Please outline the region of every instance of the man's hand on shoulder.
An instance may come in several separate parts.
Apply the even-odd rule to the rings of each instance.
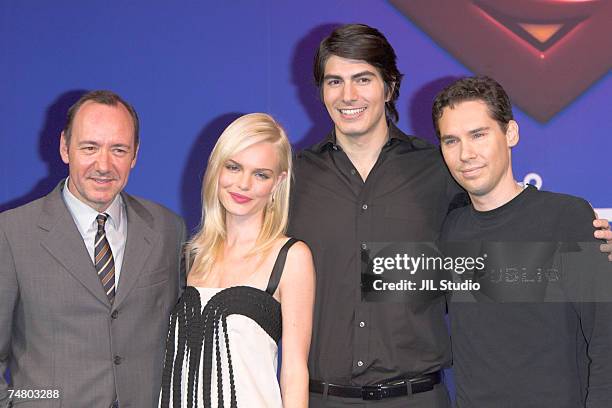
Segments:
[[[612,231],[610,227],[609,221],[605,219],[598,219],[593,220],[593,226],[598,229],[594,233],[595,238],[607,241],[605,244],[601,244],[600,248],[601,252],[608,253],[608,258],[612,263]]]

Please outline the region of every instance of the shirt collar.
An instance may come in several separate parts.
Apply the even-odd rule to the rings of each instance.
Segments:
[[[85,232],[94,227],[98,228],[95,220],[99,212],[80,200],[69,190],[68,186],[69,178],[66,178],[62,192],[63,198],[77,225],[81,232]],[[103,212],[109,216],[107,222],[110,222],[115,229],[118,230],[121,224],[123,216],[122,207],[123,209],[123,201],[120,194],[118,194],[108,208]]]
[[[335,127],[328,134],[324,140],[313,146],[312,150],[318,153],[320,153],[329,149],[333,149],[336,150],[341,149],[339,145],[337,145],[336,140]],[[408,142],[410,142],[409,137],[399,130],[393,122],[387,121],[388,125],[388,141],[386,145],[394,144],[396,139],[397,140]]]

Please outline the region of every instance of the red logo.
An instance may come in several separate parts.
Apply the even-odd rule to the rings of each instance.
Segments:
[[[476,74],[491,76],[500,82],[508,92],[514,103],[537,120],[546,122],[569,104],[597,80],[608,73],[612,65],[612,1],[593,0],[389,0],[401,11],[420,27],[433,39]]]

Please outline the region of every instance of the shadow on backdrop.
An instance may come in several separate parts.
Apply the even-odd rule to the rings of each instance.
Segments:
[[[201,216],[201,193],[203,177],[209,156],[218,138],[228,125],[238,118],[244,113],[232,112],[217,117],[210,121],[199,133],[191,148],[182,174],[181,185],[181,213],[185,220],[189,235],[194,232],[200,222]]]
[[[314,57],[321,41],[331,33],[336,28],[342,25],[341,23],[330,23],[317,26],[307,33],[296,45],[293,52],[291,64],[292,82],[297,91],[297,95],[301,104],[308,115],[311,122],[311,127],[301,138],[298,142],[293,144],[294,150],[296,152],[308,147],[318,142],[326,136],[333,126],[328,114],[319,96],[319,90],[316,85],[313,78],[313,65]]]
[[[59,152],[59,146],[60,134],[65,124],[68,109],[84,94],[89,91],[80,89],[68,91],[62,94],[47,108],[44,122],[39,134],[38,152],[42,162],[46,163],[47,167],[47,175],[36,184],[30,191],[23,195],[5,203],[0,204],[0,211],[6,210],[20,206],[39,198],[47,194],[56,187],[60,179],[67,175],[67,167],[62,161]]]
[[[427,83],[417,90],[410,99],[409,106],[409,115],[411,130],[413,134],[434,144],[439,146],[439,142],[435,133],[432,121],[432,107],[434,99],[439,92],[444,88],[459,79],[459,77],[450,76],[446,76]]]

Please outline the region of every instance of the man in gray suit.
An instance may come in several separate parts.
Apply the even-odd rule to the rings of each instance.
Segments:
[[[63,181],[48,195],[18,208],[0,214],[0,408],[15,405],[21,407],[104,407],[139,408],[156,406],[161,382],[163,352],[169,312],[177,300],[183,277],[179,276],[179,254],[186,231],[182,219],[170,211],[152,202],[131,196],[122,191],[135,164],[139,145],[137,115],[133,108],[116,94],[108,91],[94,91],[85,95],[70,108],[66,126],[61,135],[60,152],[62,159],[69,167],[69,179]],[[2,376],[8,366],[12,379],[10,388]]]

